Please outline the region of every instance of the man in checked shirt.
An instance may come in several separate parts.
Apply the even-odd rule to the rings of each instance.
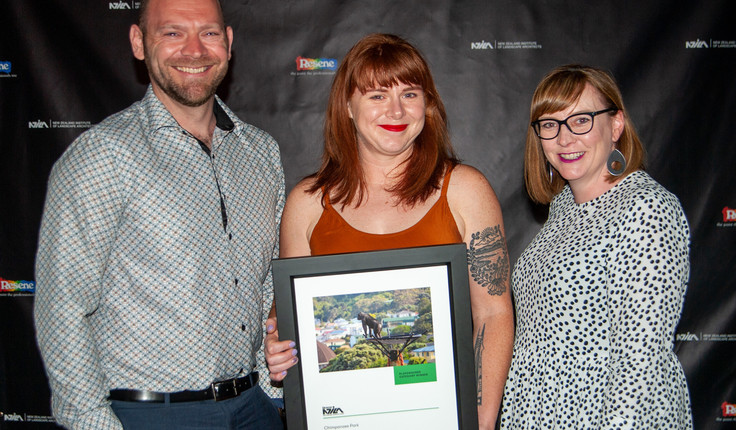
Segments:
[[[39,345],[51,385],[53,414],[61,425],[74,429],[283,428],[277,410],[259,386],[257,368],[261,366],[262,330],[273,296],[270,262],[277,253],[278,226],[284,202],[284,178],[277,144],[270,135],[238,119],[214,93],[226,73],[231,53],[232,28],[224,26],[222,10],[217,0],[143,0],[140,21],[129,30],[134,57],[146,62],[151,82],[142,100],[111,116],[76,139],[51,171],[37,255],[35,318]]]

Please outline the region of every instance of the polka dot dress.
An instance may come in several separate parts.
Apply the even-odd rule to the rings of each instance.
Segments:
[[[680,317],[689,271],[689,228],[678,199],[643,172],[634,172],[606,193],[591,201],[577,205],[568,186],[552,201],[548,221],[516,263],[512,279],[517,321],[513,359],[505,389],[501,423],[501,429],[693,429],[689,395],[683,371],[673,349],[674,331]]]

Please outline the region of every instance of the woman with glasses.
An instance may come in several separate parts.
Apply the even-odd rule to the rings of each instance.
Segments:
[[[643,171],[644,151],[625,108],[617,84],[607,72],[591,67],[571,65],[554,69],[538,85],[532,99],[525,155],[525,177],[527,189],[534,202],[550,204],[548,221],[517,261],[512,277],[517,323],[512,363],[505,389],[501,429],[692,429],[689,394],[683,371],[673,350],[674,332],[680,317],[689,271],[689,227],[678,199]]]

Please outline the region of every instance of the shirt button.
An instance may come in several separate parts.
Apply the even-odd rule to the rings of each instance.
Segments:
[[[229,239],[232,240],[232,235],[233,234],[229,233]]]
[[[245,327],[246,328],[244,324],[241,324],[241,330],[244,331],[245,331]]]
[[[235,280],[235,285],[238,285],[238,281],[239,282],[237,278]]]

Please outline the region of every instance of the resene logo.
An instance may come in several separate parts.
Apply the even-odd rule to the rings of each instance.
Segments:
[[[296,58],[297,71],[320,70],[327,70],[336,71],[338,63],[336,59],[322,58],[306,58],[300,56]]]
[[[26,293],[31,293],[35,292],[35,281],[28,281],[20,280],[16,281],[8,280],[0,278],[0,293],[17,293],[21,292]]]
[[[0,73],[10,74],[11,73],[12,65],[10,61],[0,61]]]
[[[733,209],[726,206],[727,207],[724,207],[722,211],[723,217],[723,222],[736,222],[736,209]]]

